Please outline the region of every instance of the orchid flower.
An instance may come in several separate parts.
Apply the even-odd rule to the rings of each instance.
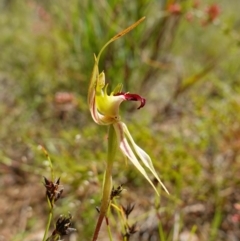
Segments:
[[[120,104],[124,101],[139,101],[140,103],[138,109],[142,108],[145,104],[146,100],[140,96],[135,94],[126,93],[122,92],[122,84],[117,85],[113,91],[108,95],[108,84],[105,83],[105,76],[104,72],[99,73],[98,63],[102,52],[108,44],[114,41],[118,37],[124,35],[118,34],[107,43],[101,50],[98,56],[94,56],[95,62],[90,83],[88,95],[88,102],[90,111],[93,119],[97,124],[102,125],[113,125],[117,139],[117,145],[120,149],[123,155],[132,162],[132,163],[138,170],[147,180],[158,194],[158,192],[156,188],[147,174],[146,169],[148,169],[158,181],[162,186],[167,193],[169,193],[158,176],[158,175],[153,166],[151,159],[148,154],[137,145],[134,141],[125,123],[121,121],[121,118],[119,114],[119,110]]]
[[[137,145],[134,141],[125,123],[121,121],[119,113],[120,104],[124,101],[139,101],[140,103],[138,109],[142,108],[145,104],[146,100],[137,94],[126,93],[122,92],[122,84],[117,85],[113,91],[108,95],[108,84],[105,83],[105,76],[104,72],[99,73],[99,69],[98,64],[103,50],[111,43],[127,33],[137,26],[141,22],[145,19],[144,17],[126,29],[116,35],[105,44],[97,56],[93,55],[95,61],[88,91],[88,103],[92,118],[97,124],[109,126],[108,131],[108,140],[107,163],[103,183],[103,188],[101,205],[98,219],[93,236],[92,241],[96,241],[98,238],[99,231],[104,218],[107,217],[107,211],[109,207],[112,188],[112,170],[116,152],[118,148],[119,148],[124,156],[132,162],[132,163],[147,180],[152,186],[158,195],[158,192],[148,175],[146,170],[150,171],[162,186],[167,193],[169,193],[158,176],[153,166],[151,159],[148,154]]]

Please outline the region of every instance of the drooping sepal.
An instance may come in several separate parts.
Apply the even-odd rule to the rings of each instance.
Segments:
[[[166,192],[169,193],[167,189],[161,181],[156,172],[153,166],[151,159],[148,154],[137,145],[134,141],[126,125],[122,122],[118,122],[113,124],[115,130],[117,135],[118,143],[119,141],[119,146],[124,156],[126,156],[152,186],[158,195],[159,195],[158,191],[149,177],[146,171],[142,165],[142,164],[146,167],[148,168],[153,175],[158,181]],[[142,163],[141,165],[140,160]]]

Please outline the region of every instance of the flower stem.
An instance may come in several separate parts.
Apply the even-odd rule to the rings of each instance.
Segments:
[[[96,241],[103,221],[107,213],[109,205],[111,192],[112,190],[112,170],[114,158],[116,153],[117,145],[117,138],[114,130],[113,125],[110,125],[108,131],[108,146],[107,161],[107,165],[104,177],[103,183],[103,187],[102,198],[99,216],[98,219],[93,236],[92,241]]]

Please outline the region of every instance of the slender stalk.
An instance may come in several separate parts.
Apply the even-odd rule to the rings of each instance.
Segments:
[[[50,209],[49,212],[47,225],[45,229],[43,240],[44,241],[46,240],[48,234],[52,219],[53,215],[53,202],[52,204],[48,197],[47,198],[48,204]],[[50,157],[46,149],[42,146],[41,147],[42,149],[45,154],[50,166],[52,180],[54,180],[54,176],[53,165]]]
[[[50,210],[48,218],[48,221],[47,226],[46,226],[44,235],[43,240],[44,241],[46,240],[47,236],[49,230],[53,215],[53,207],[51,207]]]
[[[108,234],[110,241],[113,241],[111,230],[109,223],[108,217],[106,217],[106,221]]]
[[[107,165],[104,177],[103,186],[102,198],[99,216],[98,219],[93,236],[92,241],[96,241],[98,237],[99,232],[104,218],[106,216],[109,205],[111,192],[112,190],[112,171],[113,163],[115,156],[117,148],[117,138],[114,129],[112,125],[110,125],[108,131],[108,146],[107,161]]]
[[[48,161],[50,168],[51,172],[51,176],[52,180],[54,180],[54,176],[53,165],[50,157],[46,149],[42,146],[40,146],[41,149],[44,153]]]

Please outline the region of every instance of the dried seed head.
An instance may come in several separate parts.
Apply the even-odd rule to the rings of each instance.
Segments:
[[[60,237],[58,236],[62,237],[62,236],[70,234],[72,232],[76,231],[76,229],[70,227],[72,223],[72,221],[71,223],[72,217],[70,213],[68,216],[68,217],[61,215],[60,216],[57,221],[56,224],[55,230],[53,232],[51,237]]]
[[[44,183],[45,181],[44,185],[46,188],[46,195],[48,198],[52,206],[53,206],[56,201],[60,198],[63,192],[63,188],[61,187],[60,189],[60,179],[59,177],[55,183],[51,181],[50,181],[46,178],[44,176]]]
[[[128,204],[126,207],[122,206],[122,209],[126,217],[127,220],[130,214],[133,210],[135,206],[135,204]]]
[[[136,223],[132,225],[131,226],[127,224],[125,227],[125,231],[126,231],[124,235],[123,235],[128,241],[130,237],[130,236],[137,232],[138,231]]]
[[[123,189],[121,184],[120,186],[119,186],[115,189],[113,186],[110,199],[112,200],[116,197],[120,197],[119,196]]]

